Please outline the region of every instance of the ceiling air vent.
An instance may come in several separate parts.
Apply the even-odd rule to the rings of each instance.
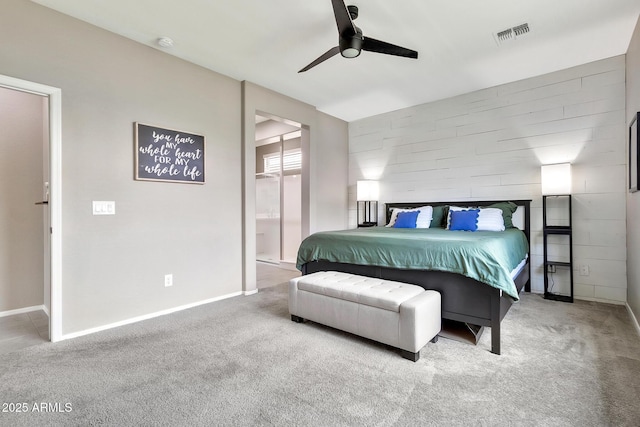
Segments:
[[[514,40],[525,35],[530,32],[529,23],[525,23],[520,25],[500,31],[494,34],[494,37],[498,46],[499,46],[506,42]]]

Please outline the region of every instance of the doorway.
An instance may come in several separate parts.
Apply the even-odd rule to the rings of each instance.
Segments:
[[[41,340],[49,340],[48,322],[50,287],[48,265],[45,261],[49,254],[48,220],[48,150],[49,146],[48,125],[48,99],[43,96],[0,87],[0,139],[0,228],[0,312],[2,316],[0,323],[0,340],[3,349],[12,348],[16,349]]]
[[[37,189],[32,185],[29,193],[22,198],[16,198],[15,193],[21,191],[21,186],[17,184],[18,190],[4,187],[0,189],[4,195],[11,194],[11,202],[17,201],[25,208],[33,209],[32,213],[40,219],[30,224],[38,230],[28,231],[31,241],[39,241],[39,248],[29,248],[19,261],[16,257],[17,247],[12,247],[10,253],[10,263],[6,259],[0,259],[0,263],[12,269],[9,273],[5,272],[5,279],[10,275],[20,274],[13,271],[20,268],[20,262],[25,263],[27,268],[39,269],[40,284],[35,285],[34,292],[41,292],[41,299],[31,299],[19,294],[23,289],[18,290],[8,287],[4,292],[15,297],[8,306],[1,310],[5,313],[28,311],[39,305],[32,305],[32,301],[41,302],[40,307],[49,314],[48,329],[49,341],[58,341],[62,338],[61,317],[61,205],[60,201],[61,189],[61,93],[60,89],[6,76],[0,75],[0,88],[7,94],[29,96],[31,100],[36,99],[42,109],[40,117],[33,125],[40,129],[39,161],[28,166],[29,180],[37,178]],[[19,229],[18,224],[25,219],[8,213],[8,209],[3,209],[5,225],[9,224],[9,229]],[[22,154],[19,147],[10,147],[11,156]],[[29,260],[30,253],[41,262]],[[24,172],[17,168],[16,173]],[[29,229],[21,224],[23,230]],[[18,239],[18,246],[23,243]]]
[[[301,125],[276,117],[257,114],[255,120],[255,191],[256,195],[255,206],[256,230],[256,288],[264,288],[281,283],[299,274],[295,268],[297,253],[302,234],[302,162]]]
[[[285,122],[279,118],[256,115],[256,145],[255,149],[256,167],[256,260],[281,266],[295,266],[295,261],[302,234],[302,192],[301,179],[302,167],[301,126],[289,121]]]

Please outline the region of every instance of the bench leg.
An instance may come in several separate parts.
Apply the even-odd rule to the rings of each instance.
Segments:
[[[400,351],[403,358],[416,362],[418,361],[420,357],[420,353],[418,352],[416,352],[416,353],[404,350],[401,349]]]
[[[304,322],[304,318],[295,315],[291,315],[291,320],[297,323],[302,323]]]

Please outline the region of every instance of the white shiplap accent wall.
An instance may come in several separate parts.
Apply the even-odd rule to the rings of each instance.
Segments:
[[[533,291],[543,291],[542,260],[542,202],[540,186],[540,165],[571,161],[573,178],[574,269],[574,291],[577,298],[618,303],[626,302],[626,222],[625,206],[626,186],[625,57],[619,56],[553,73],[356,121],[349,124],[350,226],[355,227],[355,182],[360,179],[378,179],[380,183],[380,222],[384,222],[383,211],[385,202],[458,200],[532,199],[532,241]],[[579,265],[589,265],[589,276],[579,275]]]

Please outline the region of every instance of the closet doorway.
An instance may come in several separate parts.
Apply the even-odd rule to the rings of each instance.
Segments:
[[[256,168],[256,260],[285,268],[294,269],[302,234],[302,195],[301,176],[302,172],[301,125],[278,117],[262,115],[256,115],[255,132]]]

